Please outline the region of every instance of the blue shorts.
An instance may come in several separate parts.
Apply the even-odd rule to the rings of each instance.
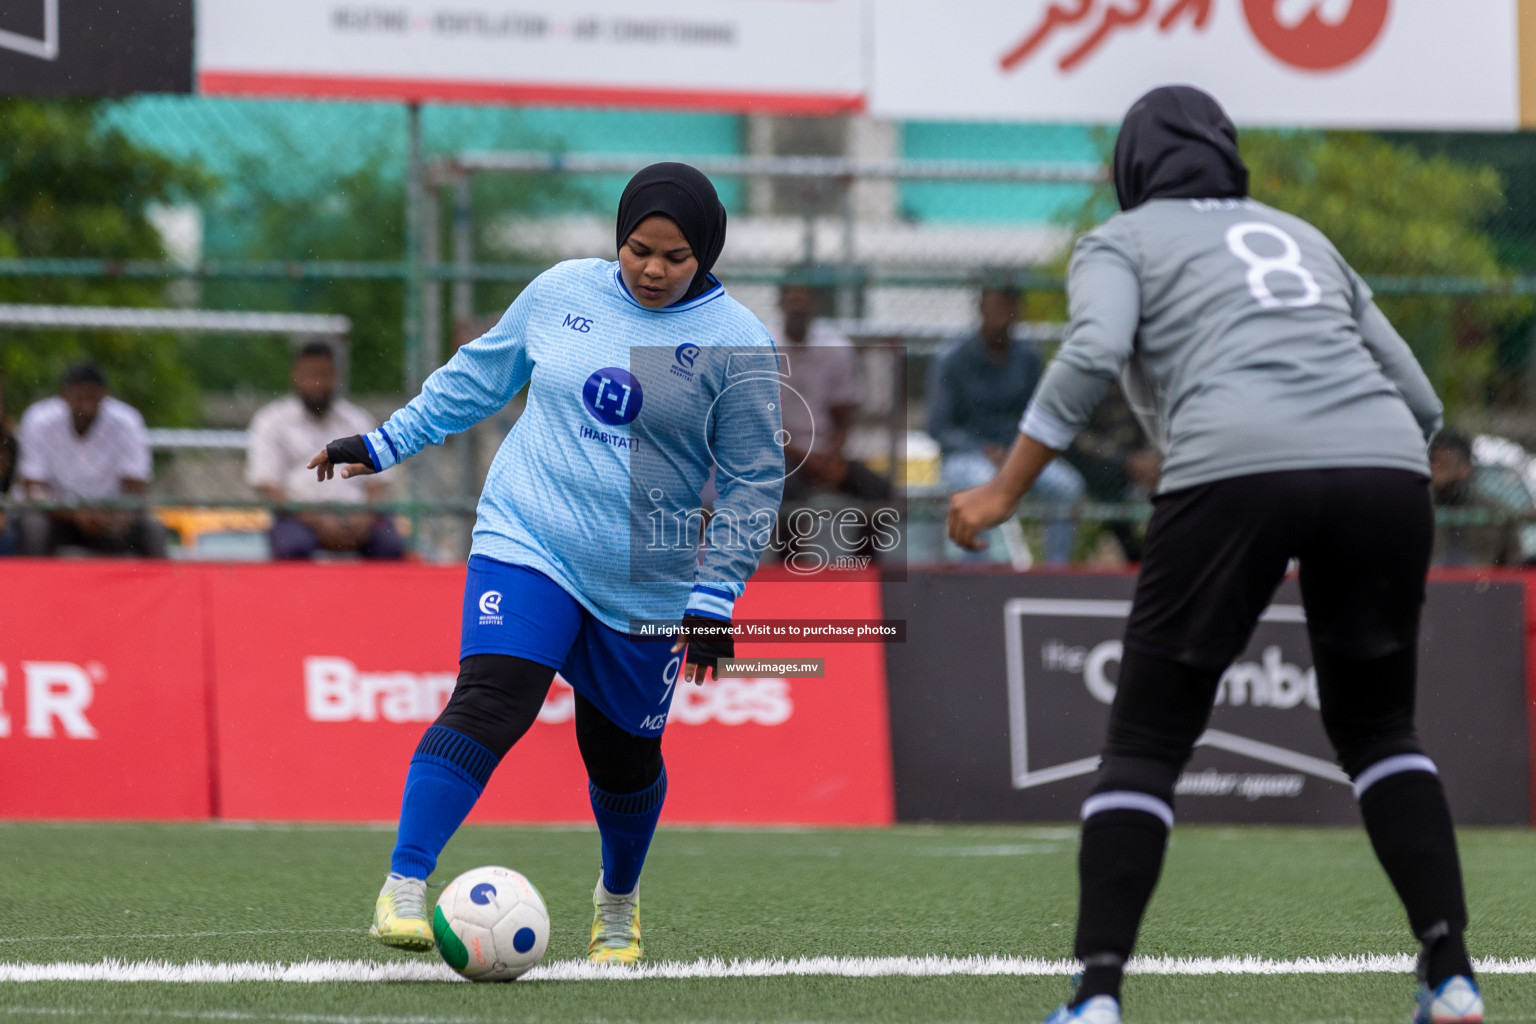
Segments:
[[[463,608],[460,657],[495,653],[528,659],[554,668],[579,693],[622,729],[638,736],[660,736],[665,726],[673,693],[683,656],[671,653],[670,642],[642,641],[605,625],[549,577],[532,569],[473,554],[469,561]]]

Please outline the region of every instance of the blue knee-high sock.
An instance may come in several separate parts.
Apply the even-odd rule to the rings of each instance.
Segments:
[[[477,801],[499,760],[490,750],[469,737],[454,730],[434,725],[427,730],[412,757],[407,777],[396,844],[391,859],[391,872],[424,879],[435,869],[438,855]]]
[[[667,779],[664,767],[658,779],[645,790],[628,794],[610,794],[589,781],[589,794],[601,838],[603,881],[608,891],[617,894],[629,893],[636,887],[666,794]]]

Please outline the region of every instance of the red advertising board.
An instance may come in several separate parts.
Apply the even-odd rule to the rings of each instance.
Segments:
[[[450,694],[456,671],[463,570],[417,566],[296,566],[210,567],[207,577],[216,709],[218,814],[235,819],[388,820],[396,815],[406,767],[417,740]],[[793,655],[826,658],[825,679],[729,679],[678,688],[664,745],[670,773],[665,821],[872,824],[892,821],[891,771],[881,644],[743,644],[741,656]],[[558,681],[533,729],[502,762],[471,821],[583,821],[590,817],[585,778],[575,743],[570,690]],[[836,582],[754,581],[737,610],[741,618],[879,618],[879,587],[871,577]]]
[[[0,559],[0,818],[147,819],[390,820],[395,816],[409,754],[454,687],[463,569],[410,565],[319,565],[197,566],[166,563]],[[877,824],[893,820],[892,763],[884,645],[876,643],[738,641],[739,657],[824,658],[824,679],[746,678],[678,686],[664,745],[671,784],[664,820],[674,822]],[[587,821],[585,778],[573,736],[571,692],[558,680],[536,725],[500,767],[472,821]],[[851,573],[808,582],[764,570],[738,605],[738,621],[877,620],[884,616],[875,577]],[[1536,573],[1496,571],[1440,571],[1437,580],[1525,584],[1527,711],[1536,735]]]
[[[0,573],[0,818],[199,819],[210,814],[207,692],[203,616],[197,572],[174,564],[79,562],[5,559]]]

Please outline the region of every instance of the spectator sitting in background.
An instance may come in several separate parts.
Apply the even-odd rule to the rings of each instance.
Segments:
[[[24,497],[96,501],[146,495],[153,469],[144,419],[136,409],[110,396],[103,370],[92,364],[79,364],[66,372],[60,395],[41,400],[26,410],[19,427],[17,472]],[[165,528],[147,513],[123,510],[27,509],[16,518],[19,554],[38,556],[54,554],[60,546],[77,547],[104,554],[136,554],[149,557],[165,557]]]
[[[13,554],[15,546],[15,532],[3,505],[9,496],[14,480],[18,449],[6,411],[3,384],[0,380],[0,556]]]
[[[959,492],[991,481],[1017,436],[1020,419],[1041,377],[1041,360],[1031,343],[1011,337],[1018,314],[1020,291],[1010,286],[990,286],[983,288],[980,299],[980,329],[955,340],[934,359],[928,385],[929,431],[941,448],[940,480],[946,490]],[[1059,458],[1046,467],[1025,500],[1053,504],[1071,504],[1082,500],[1086,488],[1081,473]],[[1057,566],[1071,561],[1078,527],[1070,518],[1054,518],[1046,522],[1045,563]]]
[[[1436,527],[1431,564],[1443,566],[1504,565],[1515,559],[1518,549],[1514,525],[1507,510],[1479,495],[1473,485],[1474,462],[1471,442],[1465,435],[1450,429],[1442,429],[1430,443],[1431,493],[1436,508],[1468,513],[1483,512],[1488,520],[1480,524],[1438,523]]]
[[[816,316],[817,294],[808,284],[785,283],[779,291],[779,317],[767,327],[787,359],[788,375],[781,405],[786,461],[785,502],[798,502],[818,490],[832,490],[858,499],[878,501],[890,498],[890,482],[860,462],[846,458],[843,451],[860,399],[857,352],[850,341]]]
[[[302,346],[292,362],[290,379],[295,393],[270,402],[255,414],[248,429],[246,480],[265,498],[277,504],[308,501],[363,505],[382,498],[384,486],[372,479],[352,478],[319,483],[314,472],[304,468],[310,457],[334,438],[369,432],[378,424],[360,407],[336,396],[336,363],[332,348],[320,341]],[[318,551],[355,552],[369,559],[398,559],[405,553],[402,541],[390,518],[363,509],[355,513],[276,511],[270,537],[274,559],[306,559]]]

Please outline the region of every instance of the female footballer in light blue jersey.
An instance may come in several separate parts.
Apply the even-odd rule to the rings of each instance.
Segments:
[[[334,441],[310,462],[322,478],[380,472],[490,415],[527,386],[526,408],[494,458],[478,507],[463,607],[460,674],[448,705],[423,737],[410,763],[390,873],[377,901],[372,933],[388,946],[421,951],[434,945],[424,899],[425,881],[502,757],[533,724],[557,669],[576,691],[576,730],[603,855],[588,955],[596,962],[632,963],[641,956],[637,882],[668,785],[659,745],[678,675],[692,682],[733,650],[729,627],[734,606],[771,532],[782,490],[778,359],[766,329],[709,273],[724,244],[726,215],[708,178],[685,164],[647,166],[628,183],[618,208],[618,262],[589,259],[560,263],[531,282],[490,332],[462,348],[426,381],[420,394],[373,433]],[[699,494],[713,465],[718,493],[703,546]]]

